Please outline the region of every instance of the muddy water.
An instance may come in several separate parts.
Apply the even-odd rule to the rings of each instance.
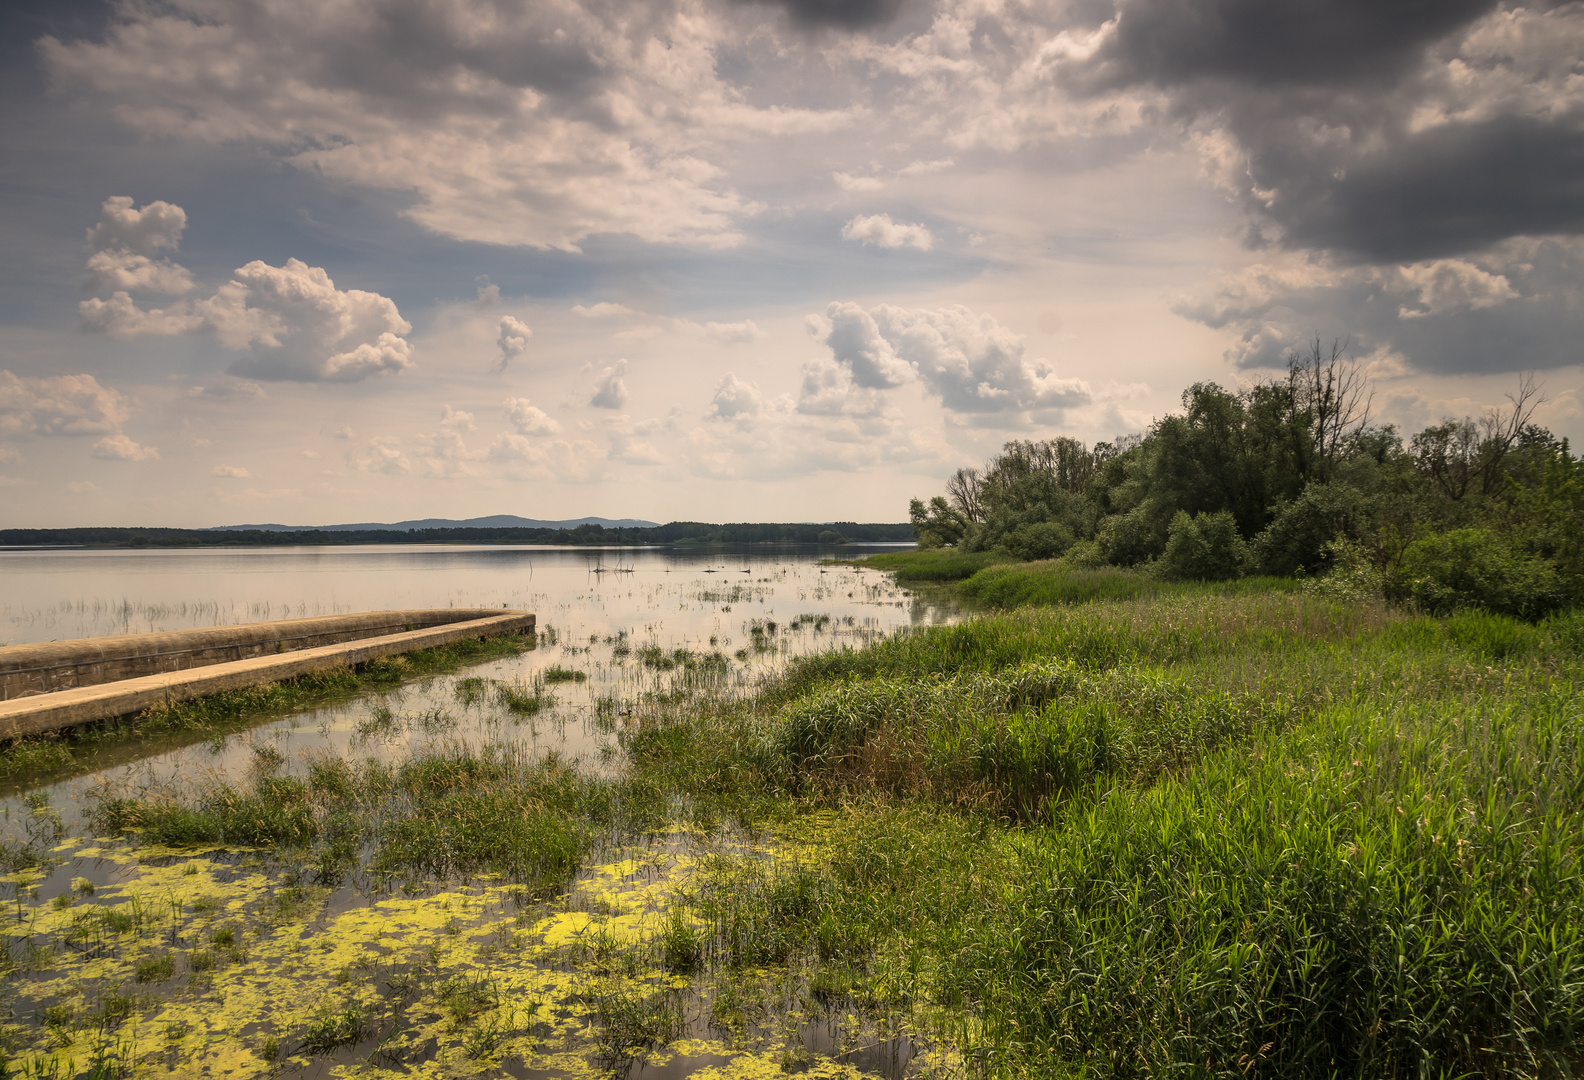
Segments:
[[[0,1043],[13,1070],[68,1077],[102,1064],[106,1075],[391,1075],[640,1076],[655,1080],[801,1072],[899,1077],[931,1060],[906,1034],[829,1004],[815,1008],[793,972],[755,973],[752,1021],[719,1005],[746,990],[668,974],[656,966],[654,937],[702,857],[797,858],[783,845],[679,832],[604,853],[563,895],[536,898],[490,879],[314,886],[255,852],[166,850],[92,836],[85,809],[96,795],[169,792],[265,770],[291,774],[313,755],[396,761],[434,744],[498,745],[533,754],[553,751],[596,773],[621,768],[615,733],[677,688],[744,695],[798,654],[859,644],[904,625],[954,620],[956,611],[909,594],[878,573],[818,563],[830,551],[610,551],[430,547],[229,552],[37,553],[0,555],[5,597],[0,629],[13,642],[394,607],[506,605],[538,612],[541,632],[531,652],[189,745],[119,746],[84,776],[14,779],[0,802],[0,837],[53,849],[47,866],[5,876],[0,891],[9,929]]]

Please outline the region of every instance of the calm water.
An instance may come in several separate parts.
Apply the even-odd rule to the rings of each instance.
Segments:
[[[612,941],[644,958],[701,855],[730,849],[773,861],[788,854],[719,837],[662,834],[585,866],[567,893],[525,912],[508,888],[485,879],[425,882],[398,893],[337,886],[302,915],[279,915],[280,869],[247,853],[158,852],[125,840],[94,839],[87,811],[97,796],[172,796],[265,771],[299,773],[317,756],[396,761],[428,746],[489,744],[527,754],[558,752],[597,772],[621,767],[616,735],[681,684],[720,694],[748,694],[798,654],[859,645],[906,625],[954,621],[959,614],[936,596],[912,595],[881,573],[819,562],[866,549],[612,550],[417,546],[184,551],[0,553],[0,638],[15,643],[392,608],[505,606],[535,611],[540,629],[533,650],[220,735],[110,744],[73,774],[0,780],[0,842],[40,841],[53,852],[44,868],[0,875],[11,959],[27,972],[13,984],[10,1066],[46,1075],[62,1061],[113,1054],[137,1075],[211,1071],[239,1076],[397,1075],[450,1063],[478,1072],[454,1044],[496,1029],[457,1030],[435,988],[486,978],[507,1003],[487,1014],[505,1033],[483,1075],[524,1075],[549,1080],[662,1079],[783,1076],[788,1045],[827,1060],[819,1074],[901,1080],[917,1048],[904,1033],[877,1030],[870,1019],[775,1003],[748,1034],[723,1040],[710,1017],[718,990],[702,979],[681,989],[687,1037],[614,1068],[590,1043],[591,1001],[614,985],[605,966],[586,957],[583,941]],[[303,1051],[301,1035],[335,1009],[378,1005],[378,980],[428,970],[436,982],[405,1007],[408,1062],[378,1069],[369,1040],[325,1054]],[[195,962],[221,927],[232,926],[248,948],[211,974]],[[86,1020],[122,987],[142,988],[133,1018],[118,1026]],[[619,991],[643,995],[673,984],[643,961]],[[552,695],[531,717],[507,707],[502,689]],[[271,1065],[257,1047],[267,1031],[282,1034],[285,1059]],[[168,954],[170,970],[148,983],[138,964]],[[576,681],[545,681],[551,667],[580,674]],[[51,1008],[79,1017],[64,1026],[47,1020]],[[125,933],[103,920],[128,911]]]
[[[411,546],[204,550],[0,552],[0,636],[9,644],[385,609],[466,607],[527,609],[538,614],[538,646],[531,652],[337,705],[283,717],[230,737],[120,746],[105,751],[90,770],[75,776],[0,780],[0,836],[28,817],[18,797],[41,784],[69,820],[90,790],[134,791],[241,776],[264,754],[292,771],[309,755],[326,751],[395,759],[428,741],[511,739],[580,758],[592,769],[611,767],[610,716],[640,714],[647,699],[701,670],[686,662],[708,657],[716,687],[745,693],[801,653],[858,645],[905,625],[952,621],[958,613],[937,597],[914,596],[881,573],[820,562],[883,548],[794,546],[696,550]],[[553,704],[528,720],[501,706],[494,691],[499,684],[532,688],[548,667],[577,671],[583,681],[553,684]],[[485,679],[483,693],[457,685],[464,679]]]

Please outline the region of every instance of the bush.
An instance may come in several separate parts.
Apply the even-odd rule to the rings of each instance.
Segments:
[[[1064,522],[1048,521],[1031,524],[1019,525],[1003,538],[1002,545],[1008,553],[1020,560],[1029,561],[1058,558],[1074,544],[1074,533]]]
[[[1541,558],[1515,550],[1501,537],[1488,529],[1468,528],[1414,540],[1404,551],[1400,565],[1387,587],[1393,599],[1412,600],[1431,614],[1444,615],[1465,607],[1477,607],[1524,619],[1536,620],[1566,605],[1566,592],[1553,566]]]
[[[1279,576],[1321,572],[1332,567],[1335,541],[1359,541],[1365,537],[1374,514],[1373,501],[1350,484],[1309,484],[1298,498],[1283,505],[1270,525],[1252,541],[1253,554],[1261,573]]]
[[[1160,563],[1161,572],[1167,579],[1216,581],[1236,578],[1243,574],[1249,562],[1248,546],[1239,533],[1235,519],[1229,511],[1191,516],[1180,510],[1169,525],[1167,542]]]
[[[1106,518],[1097,530],[1096,541],[1109,564],[1130,566],[1145,562],[1159,555],[1164,547],[1164,537],[1160,534],[1153,508],[1147,503],[1125,513]]]

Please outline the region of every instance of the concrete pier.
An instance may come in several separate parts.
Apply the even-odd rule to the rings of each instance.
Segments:
[[[224,691],[244,688],[465,640],[534,630],[535,614],[497,609],[436,609],[386,612],[5,647],[0,649],[0,685],[9,691],[0,703],[0,740],[54,731],[90,722],[137,714],[147,709]]]

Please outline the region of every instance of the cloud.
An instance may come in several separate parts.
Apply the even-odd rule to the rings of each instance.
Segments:
[[[1056,82],[1098,97],[1147,88],[1163,95],[1166,110],[1194,126],[1213,172],[1251,215],[1254,243],[1321,251],[1353,263],[1415,262],[1471,254],[1512,238],[1584,232],[1584,191],[1575,181],[1584,165],[1584,102],[1578,96],[1576,58],[1584,49],[1584,9],[1575,4],[1519,8],[1484,0],[1452,0],[1437,4],[1330,1],[1272,6],[1252,0],[1121,0],[1089,50],[1053,61]]]
[[[181,207],[162,201],[155,201],[141,208],[134,208],[134,200],[127,196],[112,196],[102,203],[100,221],[88,229],[87,242],[96,251],[120,250],[147,257],[161,249],[176,249],[186,225],[186,213]]]
[[[734,189],[725,176],[726,147],[769,136],[831,130],[852,122],[854,110],[754,104],[718,70],[717,51],[737,20],[709,5],[674,0],[642,5],[464,4],[427,0],[390,5],[335,5],[309,12],[293,4],[255,0],[171,0],[166,4],[121,7],[100,40],[42,38],[39,51],[55,84],[92,93],[125,125],[145,134],[197,143],[257,146],[330,181],[400,194],[410,219],[439,234],[465,241],[574,251],[590,235],[627,234],[648,242],[723,247],[741,242],[740,223],[763,208]],[[874,0],[855,8],[881,10]]]
[[[122,433],[99,439],[94,445],[91,452],[93,457],[104,460],[139,461],[158,459],[160,455],[156,448],[149,446],[141,446]]]
[[[886,389],[902,385],[912,377],[913,370],[896,355],[893,345],[882,333],[873,315],[854,302],[834,302],[827,309],[823,325],[814,324],[810,327],[831,349],[836,362],[844,366],[858,386],[869,389]]]
[[[603,478],[602,470],[608,455],[594,442],[584,439],[537,441],[515,433],[503,433],[488,449],[489,459],[503,466],[508,478],[522,480],[552,480],[562,483],[584,483]]]
[[[163,309],[141,309],[124,290],[114,293],[109,300],[89,299],[78,305],[81,318],[86,327],[120,338],[207,333],[228,349],[248,352],[230,365],[230,373],[269,381],[350,382],[406,370],[413,365],[411,344],[403,337],[412,330],[392,300],[374,292],[337,289],[326,271],[292,258],[278,268],[256,260],[237,269],[230,281],[205,300],[180,302]]]
[[[146,291],[177,295],[191,291],[196,285],[186,269],[167,260],[153,261],[146,256],[121,249],[94,252],[89,258],[86,265],[91,281],[96,288],[107,290],[134,291]]]
[[[520,435],[537,436],[547,436],[559,433],[562,426],[542,410],[532,404],[528,398],[508,397],[503,402],[507,421]]]
[[[872,417],[880,414],[884,405],[883,396],[877,389],[862,387],[854,381],[850,367],[827,359],[821,359],[804,365],[796,405],[797,411],[803,415]]]
[[[624,406],[628,399],[628,393],[624,379],[628,366],[626,359],[619,359],[616,364],[601,371],[596,382],[589,404],[594,407],[615,410]]]
[[[263,399],[267,396],[263,387],[257,383],[243,380],[232,380],[217,384],[193,386],[187,390],[185,395],[188,399],[215,401],[234,401]]]
[[[464,411],[454,409],[449,403],[442,406],[440,425],[441,431],[454,432],[471,432],[477,430],[474,414]]]
[[[1492,307],[1516,299],[1518,295],[1504,275],[1489,273],[1464,260],[1448,259],[1399,267],[1396,273],[1402,285],[1416,291],[1416,306],[1403,305],[1398,309],[1399,318],[1418,318],[1461,310],[1472,310]]]
[[[534,332],[526,324],[511,316],[503,316],[500,321],[497,342],[500,354],[496,370],[503,371],[511,361],[523,355],[527,349],[527,342]]]
[[[573,313],[586,318],[612,318],[636,316],[644,314],[622,304],[602,301],[591,305],[574,305],[571,309]]]
[[[734,373],[729,372],[716,386],[707,416],[724,420],[748,420],[758,416],[764,406],[764,398],[756,384],[739,380]]]
[[[873,176],[855,176],[838,170],[831,175],[838,186],[847,191],[863,192],[881,190],[884,186],[884,182],[881,178]]]
[[[847,30],[861,30],[885,25],[895,18],[902,6],[902,0],[768,0],[774,6],[781,8],[794,23],[811,27],[829,27]],[[763,3],[767,0],[747,0],[753,3]]]
[[[218,464],[211,469],[212,476],[234,479],[243,479],[250,478],[251,474],[246,468],[227,464]]]
[[[751,320],[728,322],[709,321],[702,323],[687,319],[649,313],[613,302],[599,302],[592,305],[575,305],[570,311],[584,318],[611,319],[640,324],[618,332],[615,337],[627,340],[647,340],[662,334],[667,330],[699,337],[708,337],[726,344],[747,343],[765,338],[766,333]]]
[[[1267,259],[1224,277],[1203,295],[1178,302],[1173,309],[1180,315],[1230,334],[1226,358],[1241,367],[1281,368],[1292,351],[1304,348],[1314,337],[1351,339],[1354,356],[1367,357],[1381,378],[1417,372],[1494,373],[1556,369],[1578,364],[1577,338],[1584,320],[1584,286],[1573,269],[1584,256],[1584,239],[1511,240],[1477,255],[1384,266],[1338,264],[1315,256],[1270,252]]]
[[[162,248],[176,249],[186,222],[185,210],[173,204],[157,200],[138,210],[129,196],[114,196],[102,203],[100,221],[86,232],[88,243],[94,249],[86,264],[90,282],[97,290],[148,291],[178,295],[194,289],[192,277],[186,269],[165,259],[154,260],[150,255]]]
[[[830,304],[825,317],[830,328],[824,339],[837,363],[848,369],[856,386],[877,391],[897,386],[915,376],[953,412],[987,414],[1076,407],[1090,403],[1093,394],[1082,380],[1058,377],[1048,361],[1026,359],[1024,339],[988,315],[978,315],[961,305],[940,309],[906,309],[882,304],[869,311],[851,302]]]
[[[9,371],[0,370],[0,436],[37,435],[117,435],[129,414],[128,400],[118,391],[103,386],[90,374],[54,376],[39,378],[20,377]]]
[[[856,239],[866,244],[871,243],[883,248],[897,248],[909,245],[923,251],[931,250],[934,242],[932,235],[926,227],[920,224],[908,224],[893,222],[887,213],[872,215],[857,215],[844,225],[841,234],[844,239]]]

